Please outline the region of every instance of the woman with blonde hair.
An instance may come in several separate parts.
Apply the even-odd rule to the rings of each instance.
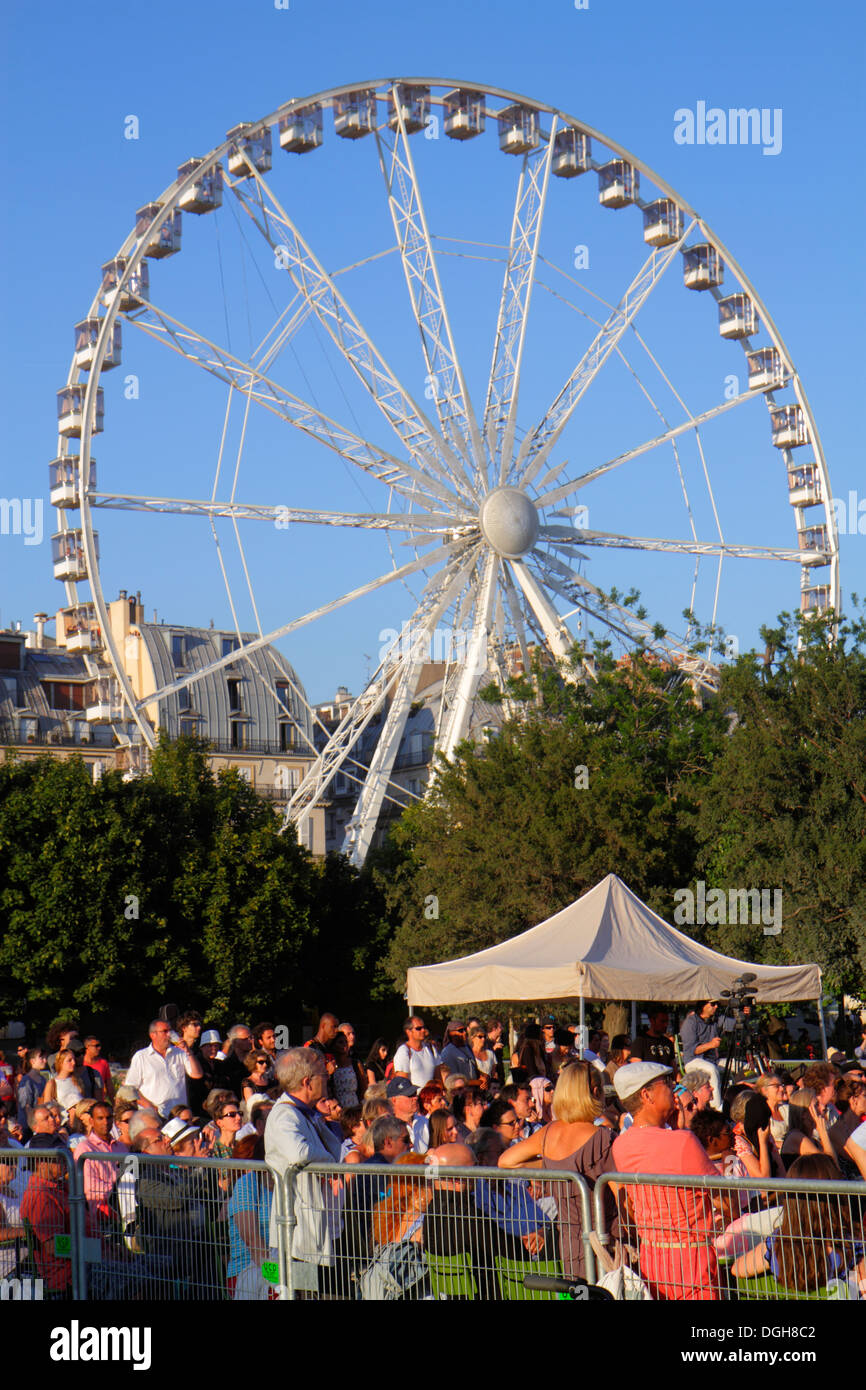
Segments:
[[[68,1048],[59,1052],[56,1057],[54,1074],[47,1083],[41,1098],[42,1103],[57,1101],[60,1106],[67,1121],[71,1121],[74,1108],[84,1097],[84,1088],[77,1076],[77,1057],[75,1052]]]
[[[616,1170],[611,1151],[617,1133],[603,1120],[604,1086],[602,1074],[588,1061],[574,1061],[563,1066],[558,1077],[552,1103],[554,1119],[530,1137],[511,1146],[500,1157],[498,1167],[540,1166],[551,1171],[575,1173],[584,1179],[591,1190],[602,1173]],[[556,1197],[558,1206],[561,1255],[564,1273],[570,1277],[586,1278],[586,1270],[579,1197],[574,1186],[557,1185]],[[619,1234],[616,1203],[610,1188],[605,1188],[605,1205],[607,1229],[615,1240]]]

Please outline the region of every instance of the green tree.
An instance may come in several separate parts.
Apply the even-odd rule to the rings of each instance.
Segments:
[[[761,925],[708,926],[707,941],[726,953],[777,963],[812,961],[822,965],[827,986],[836,992],[862,993],[866,983],[866,624],[859,615],[834,630],[832,615],[818,620],[781,614],[776,627],[763,629],[764,654],[748,653],[723,675],[721,698],[736,724],[702,792],[696,829],[700,843],[699,873],[711,887],[780,889],[784,927],[779,935],[765,935]]]
[[[695,865],[694,786],[710,767],[724,739],[725,721],[716,702],[703,706],[679,674],[640,649],[618,664],[605,644],[597,644],[594,655],[595,679],[566,683],[553,671],[538,672],[539,696],[484,746],[464,744],[451,763],[443,763],[431,797],[406,811],[394,830],[392,860],[379,879],[397,927],[383,965],[395,988],[403,990],[408,966],[463,955],[508,938],[543,920],[614,870],[658,911],[670,912],[674,887],[689,882]]]

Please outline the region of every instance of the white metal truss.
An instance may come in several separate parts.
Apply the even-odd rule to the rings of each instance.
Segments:
[[[539,539],[548,540],[555,547],[594,546],[704,556],[759,559],[803,563],[803,551],[788,548],[745,545],[727,542],[706,542],[642,537],[587,530],[575,530],[569,527],[552,525],[539,528]]]
[[[544,419],[524,441],[516,461],[515,470],[521,485],[526,486],[536,477],[583,395],[640,310],[676,255],[694,226],[691,221],[679,241],[661,251],[654,249],[553,402]]]
[[[135,326],[156,340],[162,342],[227,384],[243,396],[256,402],[387,485],[420,502],[425,492],[450,506],[458,504],[454,492],[422,469],[372,445],[287,390],[251,364],[239,359],[151,302],[134,320]]]
[[[483,472],[483,454],[477,422],[456,351],[429,232],[404,119],[399,90],[392,91],[397,128],[393,135],[385,128],[376,131],[380,165],[385,183],[389,206],[414,314],[420,333],[428,380],[443,437],[450,442],[454,454],[464,460],[471,479],[473,462],[476,479]]]
[[[539,151],[524,155],[519,178],[506,266],[500,301],[493,356],[484,415],[484,433],[491,461],[499,460],[498,481],[503,484],[510,470],[516,426],[521,363],[523,355],[557,126],[557,117],[553,115],[547,144]]]
[[[151,513],[193,515],[264,521],[282,528],[295,524],[311,524],[372,530],[403,531],[424,535],[431,541],[440,533],[461,533],[460,517],[444,513],[355,513],[293,508],[280,504],[256,504],[231,501],[150,497],[128,494],[93,492],[90,504],[95,507]],[[464,529],[470,529],[470,519],[466,516]]]
[[[408,626],[396,639],[400,646],[400,672],[385,722],[371,760],[369,769],[352,817],[346,826],[343,850],[357,866],[362,865],[371,846],[384,799],[391,784],[392,773],[407,719],[424,663],[428,658],[429,639],[437,623],[462,589],[474,562],[474,554],[450,577],[446,575],[447,583],[437,585],[425,603],[421,605]]]
[[[429,471],[450,479],[457,488],[468,495],[459,458],[396,377],[339,291],[261,175],[254,170],[262,221],[243,187],[234,186],[233,192],[276,254],[306,301],[354,371],[410,454]],[[279,239],[273,234],[272,223],[279,227]]]
[[[500,561],[494,550],[487,548],[481,580],[477,592],[474,623],[453,701],[448,713],[440,748],[444,757],[451,758],[460,742],[465,738],[469,728],[473,700],[482,676],[488,670],[488,649]]]

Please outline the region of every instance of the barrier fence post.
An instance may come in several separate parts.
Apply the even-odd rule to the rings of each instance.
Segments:
[[[73,1156],[67,1152],[66,1156],[68,1167],[68,1190],[70,1211],[71,1265],[71,1277],[72,1297],[73,1301],[86,1300],[88,1296],[88,1290],[86,1256],[86,1206],[83,1185],[83,1172],[80,1164],[75,1162]]]
[[[278,1244],[278,1257],[280,1268],[280,1299],[295,1300],[292,1254],[292,1244],[295,1221],[294,1213],[295,1199],[295,1168],[290,1167],[280,1173],[273,1169],[275,1180],[275,1189],[278,1195],[276,1220]]]

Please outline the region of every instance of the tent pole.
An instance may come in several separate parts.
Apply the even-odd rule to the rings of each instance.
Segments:
[[[822,1001],[822,997],[820,995],[817,1001],[817,1009],[819,1025],[822,1042],[822,1060],[826,1060],[828,1055],[828,1045]]]
[[[582,993],[579,999],[579,1025],[580,1031],[579,1036],[580,1040],[579,1051],[579,1055],[582,1061],[584,1055],[585,1041],[585,1002]]]
[[[632,999],[630,1009],[630,1032],[632,1040],[634,1041],[636,1034],[637,1021],[636,1010],[636,1002]]]

